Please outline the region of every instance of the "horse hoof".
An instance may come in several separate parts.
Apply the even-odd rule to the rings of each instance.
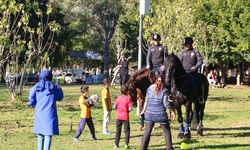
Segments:
[[[191,134],[190,133],[186,133],[185,135],[184,133],[184,138],[185,140],[189,140],[191,138]]]
[[[203,136],[203,129],[198,129],[197,131],[197,135],[202,136]]]
[[[183,139],[184,138],[184,134],[183,133],[179,133],[178,135],[178,139]]]

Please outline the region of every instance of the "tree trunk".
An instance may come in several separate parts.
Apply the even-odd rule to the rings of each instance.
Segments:
[[[227,84],[224,82],[226,81],[226,77],[228,69],[228,62],[225,62],[225,65],[223,62],[220,66],[221,70],[221,81],[219,81],[223,84]]]
[[[242,75],[242,64],[241,62],[238,66],[237,71],[236,81],[237,81],[236,85],[241,85],[241,81],[242,77],[241,79]]]
[[[237,76],[236,77],[237,83],[236,84],[237,86],[241,85],[241,79],[240,81],[241,76],[239,72],[237,72]]]
[[[5,79],[6,73],[7,63],[6,62],[2,65],[1,66],[1,83],[5,83]]]
[[[104,59],[103,57],[104,61],[104,72],[105,78],[108,78],[109,76],[109,43],[106,39],[105,41],[104,48]]]

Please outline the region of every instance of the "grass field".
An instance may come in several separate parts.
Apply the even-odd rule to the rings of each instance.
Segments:
[[[205,110],[204,125],[205,129],[203,137],[196,136],[196,132],[192,130],[192,137],[190,141],[185,141],[188,145],[190,149],[219,149],[250,150],[250,87],[230,87],[226,89],[210,89],[209,97]],[[60,136],[53,137],[52,144],[52,150],[75,150],[79,149],[84,150],[108,150],[113,149],[115,132],[115,116],[113,111],[112,114],[112,120],[110,126],[112,135],[102,135],[102,109],[100,101],[95,107],[92,108],[92,115],[96,130],[96,133],[98,140],[93,142],[90,135],[89,129],[86,127],[80,139],[81,143],[75,143],[73,140],[74,134],[78,124],[79,118],[78,98],[80,93],[79,91],[80,85],[74,85],[70,86],[62,86],[65,96],[63,101],[57,103],[58,109],[60,132]],[[7,92],[5,87],[1,86],[0,91],[0,150],[32,150],[36,149],[36,137],[33,131],[33,126],[34,110],[29,107],[26,98],[30,87],[27,87],[25,97],[26,97],[23,101],[14,104],[9,101]],[[143,131],[138,131],[138,119],[134,108],[130,115],[131,121],[131,134],[130,145],[132,149],[139,149]],[[154,150],[164,149],[165,145],[164,137],[161,129],[155,129],[152,134],[149,149]],[[178,124],[176,120],[171,126],[174,148],[179,150],[182,140],[177,139],[178,129]],[[90,92],[93,94],[100,94],[102,86],[100,84],[95,86],[90,86]],[[113,100],[119,93],[119,86],[111,87],[111,92]],[[73,131],[70,133],[70,117],[73,116]],[[121,150],[124,146],[124,139],[122,138],[120,142]]]

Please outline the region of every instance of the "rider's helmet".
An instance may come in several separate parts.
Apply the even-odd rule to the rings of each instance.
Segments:
[[[152,39],[155,41],[160,41],[161,39],[160,35],[155,33],[152,35]]]
[[[193,38],[191,37],[185,37],[184,39],[184,43],[181,45],[193,44]]]

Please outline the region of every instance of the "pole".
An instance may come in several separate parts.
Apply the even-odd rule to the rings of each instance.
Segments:
[[[139,34],[139,42],[138,57],[138,69],[139,71],[142,67],[142,33],[143,19],[143,15],[140,15],[140,19]]]

